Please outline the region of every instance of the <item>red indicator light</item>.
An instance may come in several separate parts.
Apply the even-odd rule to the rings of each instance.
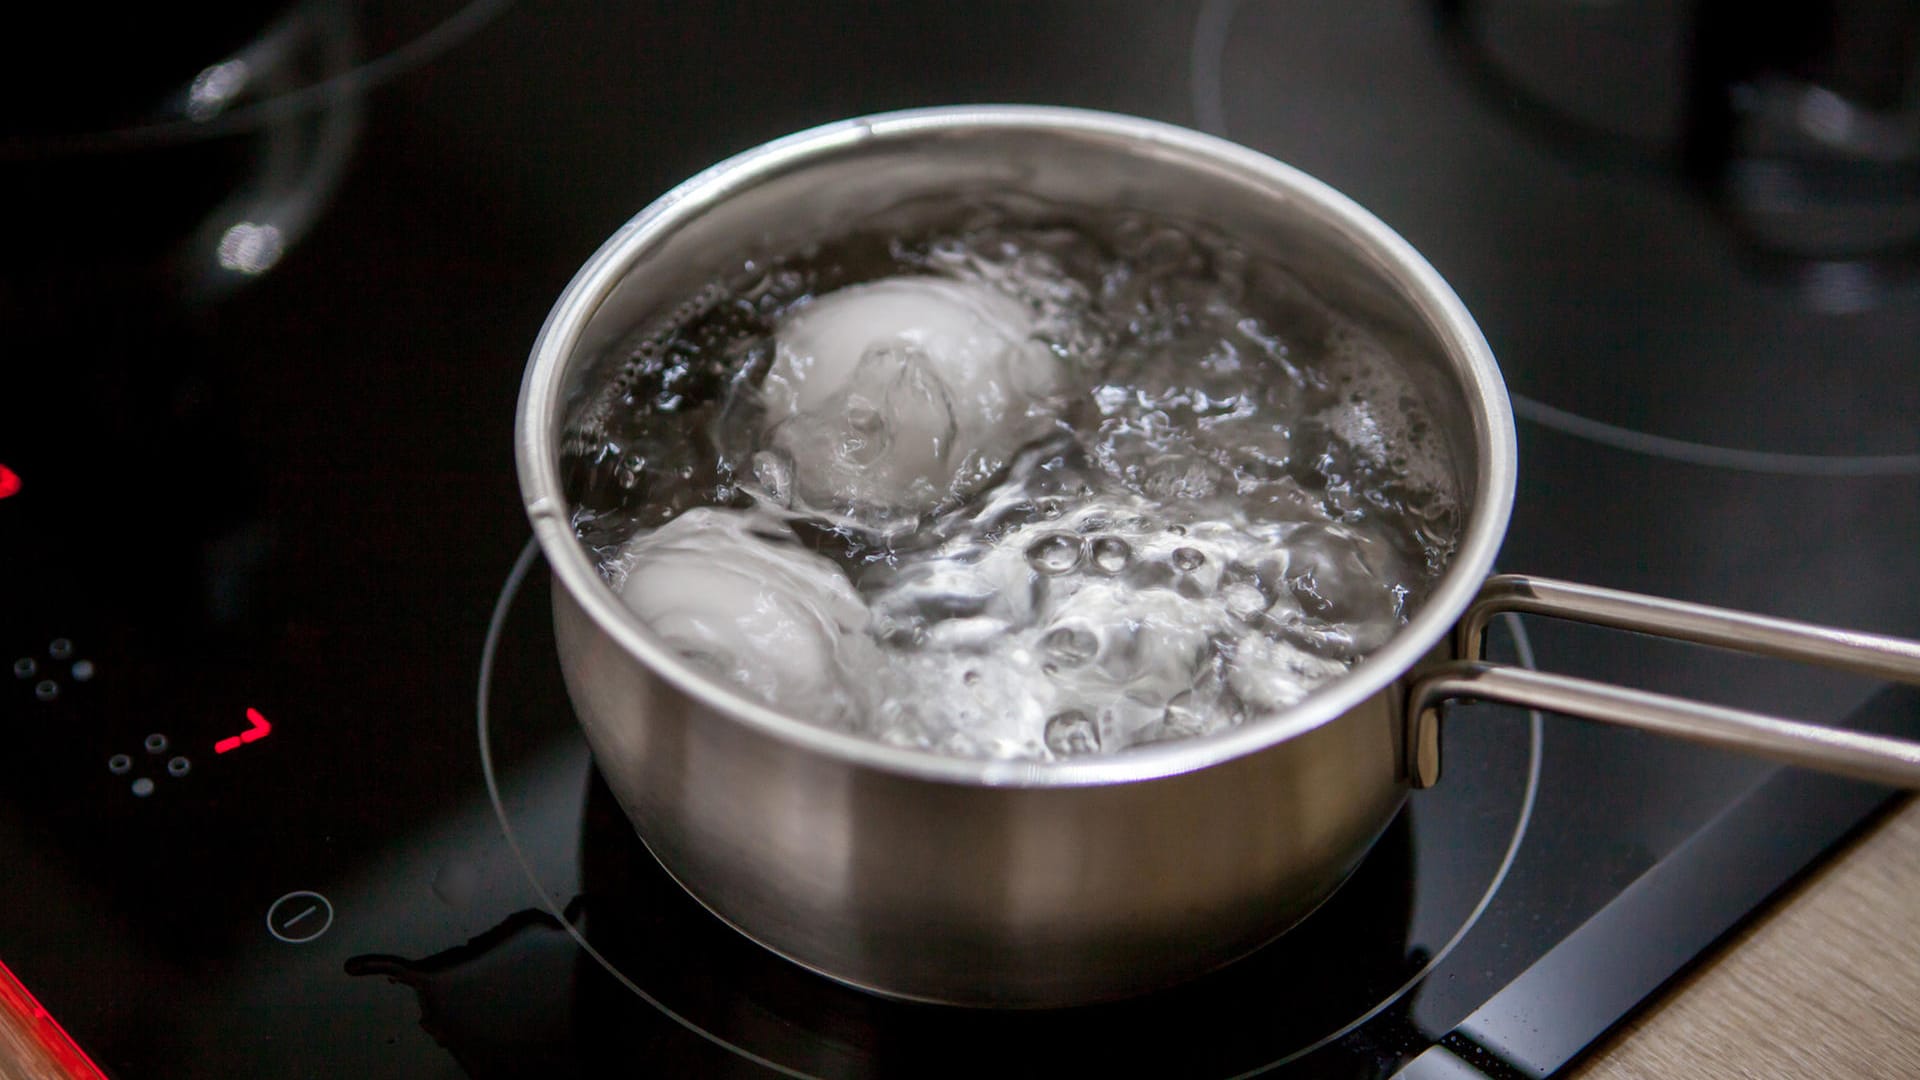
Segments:
[[[20,1075],[70,1077],[79,1080],[108,1080],[104,1073],[4,964],[0,962],[0,1036],[11,1035],[5,1041],[13,1049],[6,1060],[25,1069]]]
[[[0,500],[17,494],[21,490],[22,482],[19,476],[4,464],[0,464]]]
[[[223,754],[235,749],[246,743],[251,743],[267,736],[272,731],[272,724],[257,710],[250,707],[245,710],[245,714],[251,725],[250,729],[237,735],[222,739],[214,744],[215,753]]]

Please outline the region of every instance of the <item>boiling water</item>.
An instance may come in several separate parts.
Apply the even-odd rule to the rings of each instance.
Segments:
[[[1379,342],[1273,267],[1253,263],[1226,239],[1137,215],[1090,224],[979,205],[962,228],[904,239],[875,233],[784,260],[746,263],[622,345],[622,362],[570,426],[563,456],[579,534],[628,604],[693,662],[795,716],[901,745],[960,755],[1054,759],[1215,732],[1284,710],[1390,638],[1449,560],[1459,515],[1454,469],[1421,396]]]

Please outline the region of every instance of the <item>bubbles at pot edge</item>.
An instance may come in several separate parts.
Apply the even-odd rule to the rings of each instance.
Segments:
[[[569,486],[581,535],[617,586],[628,540],[698,505],[718,506],[788,534],[857,588],[870,613],[857,663],[834,658],[856,707],[827,722],[894,744],[972,756],[1061,757],[1213,732],[1287,707],[1392,635],[1448,558],[1458,517],[1450,463],[1433,438],[1425,403],[1380,342],[1217,236],[1139,215],[1068,225],[980,209],[967,229],[923,236],[865,236],[777,263],[744,266],[738,280],[693,297],[693,310],[629,341],[630,356],[569,432]],[[909,275],[992,289],[1024,309],[1032,337],[1060,366],[1028,439],[957,467],[954,482],[908,524],[864,529],[859,508],[802,497],[789,448],[766,440],[764,384],[782,322],[842,285]],[[1288,311],[1262,311],[1261,301],[1281,293]]]

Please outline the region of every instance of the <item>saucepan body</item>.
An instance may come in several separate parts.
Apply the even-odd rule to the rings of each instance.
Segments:
[[[893,996],[983,1006],[1055,1006],[1131,995],[1193,977],[1250,952],[1296,923],[1338,888],[1399,810],[1416,778],[1430,779],[1431,724],[1408,726],[1408,698],[1420,675],[1458,657],[1453,629],[1482,590],[1505,532],[1515,487],[1516,449],[1506,391],[1485,340],[1453,291],[1403,239],[1340,193],[1284,164],[1222,140],[1156,122],[1077,110],[1008,106],[915,110],[829,125],[750,150],[695,177],[641,211],[591,258],[563,293],[536,341],[522,390],[515,446],[524,502],[553,574],[559,663],[598,767],[654,857],[713,913],[768,948],[836,979]],[[985,193],[1022,196],[1088,212],[1141,210],[1205,225],[1277,265],[1386,345],[1426,397],[1460,497],[1459,535],[1450,564],[1392,640],[1287,711],[1215,735],[1057,762],[974,760],[888,746],[787,715],[700,672],[659,639],[608,587],[576,536],[560,463],[568,418],[605,374],[620,338],[753,256],[787,251],[867,222],[878,209]]]

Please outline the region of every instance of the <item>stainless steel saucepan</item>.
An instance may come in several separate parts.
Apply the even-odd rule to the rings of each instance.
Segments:
[[[1356,204],[1298,171],[1237,145],[1160,123],[1092,112],[1032,107],[959,107],[889,114],[817,128],[746,152],[688,180],[629,221],[589,260],[560,297],[535,343],[520,397],[515,449],[526,508],[553,572],[557,642],[567,684],[599,768],[653,854],[702,904],[764,946],[841,981],[895,996],[971,1005],[1053,1006],[1129,995],[1195,976],[1258,948],[1306,915],[1347,877],[1414,787],[1438,780],[1441,708],[1449,699],[1478,698],[1561,712],[1899,786],[1920,787],[1920,746],[1481,661],[1486,620],[1497,611],[1540,613],[1920,683],[1920,644],[1528,577],[1488,577],[1515,498],[1516,446],[1506,390],[1487,344],[1457,296],[1407,243]],[[755,254],[792,250],[907,200],[980,192],[1023,192],[1072,207],[1143,209],[1210,224],[1287,267],[1332,306],[1369,324],[1422,383],[1458,465],[1466,513],[1456,556],[1424,605],[1390,643],[1286,713],[1216,735],[1100,757],[1048,763],[967,760],[896,748],[813,725],[706,677],[659,640],[606,586],[573,533],[558,463],[563,429],[619,337]]]

